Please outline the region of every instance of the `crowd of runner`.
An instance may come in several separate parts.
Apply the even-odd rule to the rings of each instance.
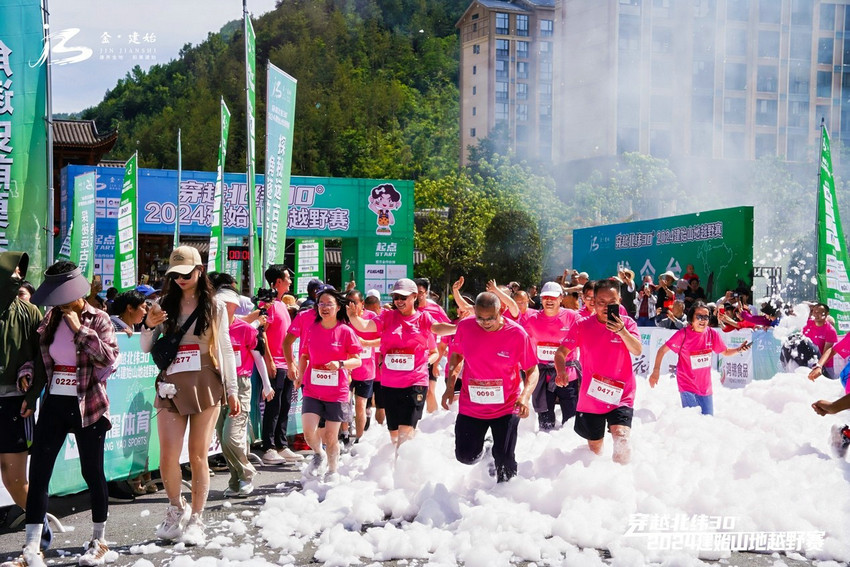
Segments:
[[[516,281],[502,287],[492,280],[474,297],[463,295],[463,277],[452,285],[452,319],[431,297],[428,279],[399,279],[387,293],[390,301],[383,305],[378,290],[337,289],[318,280],[309,282],[307,299],[298,305],[290,293],[292,273],[283,266],[270,266],[264,274],[270,289],[255,305],[240,294],[231,276],[207,273],[197,249],[183,245],[172,252],[161,291],[145,286],[108,298],[112,317],[102,310],[96,291],[72,262],[61,261],[48,268],[38,289],[26,285],[27,254],[0,253],[0,332],[5,360],[0,373],[0,419],[7,433],[0,441],[0,469],[5,487],[26,516],[24,553],[0,567],[40,566],[53,534],[47,521],[48,487],[57,456],[69,432],[76,435],[82,472],[92,500],[92,537],[78,564],[101,565],[116,559],[104,540],[109,498],[103,465],[105,436],[111,427],[106,382],[120,363],[117,333],[140,334],[141,345],[160,369],[155,383],[161,478],[169,502],[155,535],[163,540],[201,546],[207,540],[203,516],[209,489],[208,447],[216,430],[230,474],[226,497],[247,497],[252,491],[256,469],[250,459],[249,416],[262,398],[261,459],[267,465],[304,462],[304,455],[288,447],[287,423],[291,405],[300,391],[302,433],[313,454],[303,465],[303,475],[331,485],[339,480],[340,446],[358,442],[368,427],[383,424],[396,448],[414,438],[422,414],[456,406],[455,457],[467,465],[487,459],[496,482],[505,482],[517,475],[516,446],[519,421],[536,413],[539,432],[545,433],[573,421],[574,431],[599,455],[610,432],[615,463],[628,464],[636,382],[631,358],[643,352],[638,326],[652,325],[675,330],[657,354],[648,385],[658,386],[662,358],[668,351],[677,354],[675,379],[683,407],[699,407],[703,414],[712,414],[712,355],[732,357],[749,348],[749,342],[729,349],[721,331],[774,325],[783,309],[769,302],[754,316],[746,290],[732,290],[710,303],[691,265],[678,281],[672,271],[637,283],[630,269],[593,282],[586,273],[568,272],[556,280],[524,289]],[[831,365],[833,354],[850,355],[850,339],[838,340],[826,305],[814,304],[804,333],[817,347],[819,356],[808,377],[840,377]],[[181,462],[185,438],[192,475],[190,502],[183,496]],[[850,395],[833,402],[818,401],[812,406],[821,416],[848,408]],[[839,446],[850,444],[845,429],[834,433]],[[446,389],[438,401],[438,381],[443,380]],[[39,421],[32,415],[40,398]],[[49,308],[45,316],[35,305]]]

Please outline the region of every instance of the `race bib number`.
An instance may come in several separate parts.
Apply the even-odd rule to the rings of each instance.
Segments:
[[[415,365],[413,353],[394,353],[392,352],[385,355],[384,362],[384,367],[389,370],[398,371],[412,371]]]
[[[558,349],[559,345],[556,343],[550,343],[542,342],[537,344],[537,357],[540,362],[554,362],[555,353]]]
[[[705,350],[703,351],[695,352],[691,354],[690,358],[691,366],[692,370],[696,370],[710,367],[712,350]]]
[[[468,387],[470,401],[474,403],[490,405],[499,405],[504,404],[504,392],[502,380],[470,380]]]
[[[588,390],[588,395],[602,402],[614,405],[618,405],[622,396],[625,383],[597,375],[594,375],[591,380]]]
[[[368,359],[372,357],[373,353],[373,348],[371,347],[362,347],[362,350],[359,356],[362,359]]]
[[[318,368],[311,368],[311,376],[310,383],[316,386],[338,386],[338,370],[330,370]]]
[[[177,355],[165,374],[169,375],[181,372],[200,371],[201,368],[200,345],[182,345],[179,346]]]
[[[237,369],[241,368],[242,364],[242,353],[241,349],[239,350],[235,350],[234,352],[235,360],[235,364]]]
[[[55,366],[50,388],[51,395],[77,396],[77,387],[76,366]]]

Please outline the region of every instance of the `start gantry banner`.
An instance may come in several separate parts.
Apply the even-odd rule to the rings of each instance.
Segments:
[[[47,240],[46,224],[49,183],[47,159],[47,69],[42,6],[40,0],[4,0],[0,6],[0,251],[11,250],[26,251],[30,256],[29,274],[39,282],[45,265]]]

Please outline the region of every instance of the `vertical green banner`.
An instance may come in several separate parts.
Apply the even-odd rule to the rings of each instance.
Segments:
[[[30,274],[39,281],[46,262],[47,233],[46,228],[48,191],[51,186],[47,161],[47,67],[42,56],[44,49],[43,20],[40,0],[4,0],[0,8],[0,251],[11,250],[27,251],[30,258]]]
[[[76,176],[74,182],[74,201],[73,220],[70,245],[70,255],[81,270],[86,279],[91,280],[94,274],[94,259],[96,226],[95,211],[95,193],[96,175],[93,171],[86,174]]]
[[[121,292],[130,290],[137,285],[137,203],[138,181],[138,154],[136,153],[126,162],[123,186],[119,205],[117,222],[118,226],[117,243],[115,249],[115,267],[113,285]]]
[[[231,115],[222,97],[221,102],[221,131],[216,180],[211,225],[211,231],[208,262],[208,271],[223,272],[224,264],[222,200],[223,190],[223,178],[225,163],[227,142]]]
[[[296,91],[297,81],[270,63],[268,63],[267,80],[266,127],[266,142],[265,202],[263,224],[264,264],[284,264],[286,232],[287,225],[292,152],[292,140],[294,124]]]
[[[296,294],[300,297],[307,297],[307,283],[315,277],[324,281],[324,239],[295,239],[295,260],[296,266],[295,270],[296,274],[295,280],[296,288]],[[345,276],[343,276],[343,282],[345,282]]]
[[[835,318],[839,333],[850,332],[850,280],[848,280],[848,256],[836,196],[831,157],[830,141],[827,129],[823,125],[822,135],[818,198],[818,295],[819,301],[829,306],[831,315]]]
[[[261,249],[259,245],[257,217],[256,174],[256,114],[255,110],[256,94],[256,37],[251,20],[246,10],[244,15],[246,46],[246,96],[247,150],[246,148],[249,216],[251,263],[250,281],[253,289],[258,283],[262,284],[264,267],[261,261]]]

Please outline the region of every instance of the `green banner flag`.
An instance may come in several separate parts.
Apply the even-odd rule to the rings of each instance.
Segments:
[[[848,256],[836,196],[831,157],[829,134],[823,125],[822,134],[818,197],[818,295],[819,301],[828,305],[831,314],[835,319],[839,333],[850,332],[850,280],[848,280]]]
[[[221,102],[221,133],[213,207],[211,223],[211,231],[208,262],[208,272],[222,272],[224,268],[223,231],[222,199],[223,191],[223,178],[225,163],[227,142],[231,115],[222,97]]]
[[[81,270],[86,279],[91,280],[94,274],[94,259],[96,226],[95,209],[95,195],[96,175],[94,171],[83,175],[76,176],[74,182],[74,205],[70,247],[70,255]]]
[[[325,275],[324,239],[309,239],[297,238],[295,241],[295,266],[294,291],[298,297],[307,297],[307,285],[311,279],[317,278],[324,281]],[[343,284],[346,280],[345,273],[342,278]]]
[[[48,190],[51,186],[48,170],[47,125],[47,68],[45,54],[44,23],[40,0],[4,0],[0,9],[0,251],[12,250],[25,251],[30,255],[29,272],[38,285],[45,267],[47,252],[47,229],[53,229],[46,226]]]
[[[264,264],[283,264],[284,260],[290,184],[292,148],[297,80],[268,62],[267,81],[266,128],[266,152],[265,193],[263,222],[264,234]]]
[[[251,290],[253,294],[255,286],[262,285],[263,272],[264,268],[260,257],[254,257],[260,253],[257,218],[257,202],[255,178],[256,162],[256,114],[255,110],[256,94],[256,41],[255,34],[250,17],[246,12],[244,16],[245,24],[246,52],[246,86],[247,108],[246,114],[247,130],[247,174],[249,213],[250,263],[251,269],[250,276]]]
[[[136,153],[126,162],[124,180],[119,205],[117,221],[118,225],[117,244],[115,248],[115,260],[113,286],[120,292],[128,291],[137,285],[137,203],[138,181],[138,153]]]

